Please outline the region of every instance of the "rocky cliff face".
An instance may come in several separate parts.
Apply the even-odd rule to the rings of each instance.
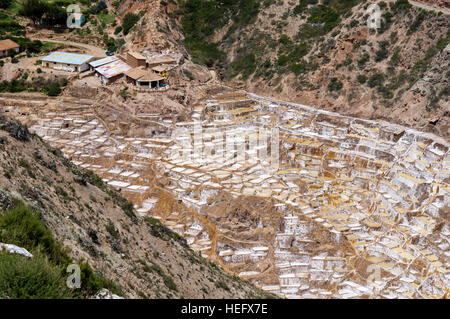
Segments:
[[[212,1],[207,5],[191,0],[179,12],[181,25],[186,37],[185,43],[194,60],[218,68],[229,85],[245,88],[258,93],[351,115],[374,119],[380,118],[433,132],[446,138],[450,137],[448,110],[449,79],[448,51],[450,19],[447,14],[424,10],[404,1],[288,1],[232,1],[225,3]],[[378,4],[381,9],[380,28],[368,29],[369,4]]]

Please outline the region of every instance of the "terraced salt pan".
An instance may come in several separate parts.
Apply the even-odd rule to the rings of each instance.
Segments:
[[[193,119],[199,119],[208,126],[207,141],[201,148],[220,150],[214,156],[200,157],[194,153],[195,145],[187,143],[178,144],[170,135],[143,139],[107,135],[107,130],[89,110],[80,109],[63,116],[49,112],[31,128],[53,146],[59,148],[74,161],[99,173],[109,184],[121,189],[137,205],[139,214],[148,214],[158,200],[150,197],[148,169],[150,164],[155,164],[160,173],[168,175],[170,183],[166,188],[200,213],[217,190],[224,190],[235,196],[244,194],[276,199],[275,207],[284,215],[284,224],[268,248],[267,243],[238,244],[234,247],[221,246],[219,236],[216,242],[205,238],[212,238],[209,228],[199,221],[172,214],[169,227],[185,236],[191,246],[209,256],[215,256],[231,269],[269,290],[291,298],[306,297],[331,297],[354,298],[370,295],[402,298],[442,296],[449,287],[448,246],[450,231],[447,223],[436,233],[440,220],[440,209],[449,205],[450,158],[447,143],[432,135],[384,122],[357,119],[298,105],[238,92],[218,96],[195,109]],[[247,128],[279,127],[280,169],[273,169],[268,160],[259,156],[263,147],[250,143],[244,145],[246,153],[252,160],[236,159],[237,150],[229,150],[214,138],[223,135],[225,131],[241,133],[243,125]],[[320,225],[329,231],[334,241],[345,238],[352,243],[355,255],[347,256],[334,253],[316,254],[305,253],[304,249],[310,244],[309,231]],[[366,282],[343,281],[350,261],[358,257],[364,258],[381,267],[391,274],[376,281],[381,288],[374,289]],[[274,265],[280,285],[264,285],[264,273],[251,270],[239,271],[242,262],[249,268],[262,262]],[[311,286],[326,282],[337,289],[316,289]],[[201,186],[204,190],[201,198],[194,197],[191,190]],[[177,127],[193,128],[195,122],[176,123]],[[387,280],[398,277],[396,286],[384,286]],[[301,188],[292,181],[298,179],[307,186]],[[194,155],[187,160],[183,158],[184,154]],[[298,251],[292,251],[292,239]],[[172,127],[172,121],[166,121],[167,127]],[[189,141],[191,137],[186,136],[184,142]]]

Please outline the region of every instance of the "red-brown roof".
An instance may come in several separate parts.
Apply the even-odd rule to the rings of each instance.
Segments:
[[[131,51],[129,51],[128,54],[129,55],[135,58],[135,59],[142,60],[146,60],[146,58],[144,56],[137,52]]]
[[[146,74],[146,71],[143,69],[139,67],[131,69],[126,72],[125,71],[125,75],[133,79],[133,80],[137,80],[138,79]]]
[[[139,67],[128,70],[125,74],[125,75],[135,80],[137,80],[143,82],[151,82],[155,81],[164,80],[164,78],[159,76],[154,73],[150,71],[145,70],[143,67]]]
[[[19,44],[18,44],[13,41],[9,39],[4,39],[6,40],[0,40],[0,51],[8,50],[11,49],[18,48],[20,47]]]

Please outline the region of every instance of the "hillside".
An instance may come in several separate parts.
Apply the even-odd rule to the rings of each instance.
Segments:
[[[248,283],[227,274],[218,266],[200,257],[189,248],[183,239],[163,226],[156,219],[136,217],[132,205],[117,192],[109,188],[94,174],[77,167],[65,159],[60,152],[51,148],[38,137],[19,124],[3,116],[0,119],[0,183],[2,187],[0,194],[1,211],[0,216],[0,242],[17,245],[26,249],[36,256],[24,263],[25,257],[18,263],[26,270],[25,275],[30,276],[30,270],[39,273],[38,278],[51,278],[52,288],[47,292],[38,291],[36,295],[42,297],[90,297],[103,287],[123,297],[146,298],[253,298],[269,296]],[[81,292],[65,289],[65,266],[72,262],[81,263],[83,272]],[[18,261],[7,255],[2,255],[0,266],[0,286],[6,281],[10,284],[13,280],[8,269]],[[26,285],[26,281],[19,281],[19,286]]]
[[[218,69],[228,84],[254,92],[345,114],[373,119],[381,118],[429,131],[448,138],[450,134],[448,97],[450,22],[449,15],[420,9],[404,1],[320,1],[312,0],[290,1],[211,1],[207,2],[188,0],[177,13],[186,38],[185,43],[194,61]],[[368,6],[377,2],[381,9],[381,29],[367,29]],[[429,125],[429,120],[436,120],[433,125]]]
[[[9,37],[20,44],[22,52],[0,60],[0,112],[10,117],[0,117],[0,248],[9,243],[26,249],[35,256],[30,258],[0,252],[0,297],[30,297],[17,292],[1,293],[8,282],[22,283],[10,277],[18,267],[44,297],[93,297],[102,287],[122,297],[161,298],[250,298],[271,297],[237,276],[271,293],[287,298],[440,298],[448,297],[448,246],[450,105],[448,101],[450,66],[450,19],[442,1],[280,0],[115,0],[78,2],[87,22],[75,30],[45,19],[37,23],[18,12],[18,0],[7,0],[12,4],[0,10],[0,39]],[[128,63],[128,53],[141,53],[149,63],[167,54],[177,62],[167,70],[167,86],[147,89],[123,75],[105,84],[98,69],[77,74],[43,66],[41,59],[54,50],[100,57],[114,53]],[[83,289],[74,292],[65,288],[66,266],[74,261],[82,265]],[[379,30],[367,29],[368,7],[376,2],[383,13]],[[371,266],[379,267],[381,277],[374,286],[369,282]],[[202,121],[202,147],[194,141],[197,120]],[[44,0],[45,7],[63,6],[67,0]],[[43,280],[47,289],[38,289]]]
[[[449,65],[448,51],[450,19],[444,3],[437,1],[421,1],[428,9],[441,7],[446,13],[419,8],[417,0],[410,4],[407,0],[369,1],[302,0],[298,1],[255,0],[249,1],[234,0],[225,2],[189,0],[185,1],[150,1],[120,0],[106,2],[108,8],[96,15],[90,13],[88,21],[81,29],[63,33],[54,33],[44,28],[27,28],[27,35],[33,39],[64,42],[68,36],[74,41],[93,44],[122,52],[132,49],[150,56],[164,52],[180,57],[180,65],[170,77],[179,84],[191,86],[195,83],[221,82],[235,88],[243,88],[254,93],[334,111],[344,114],[372,119],[382,119],[430,132],[448,139],[450,135],[448,91]],[[376,2],[381,8],[381,27],[375,30],[367,28],[368,6]]]

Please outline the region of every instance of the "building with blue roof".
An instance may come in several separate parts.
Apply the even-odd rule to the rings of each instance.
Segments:
[[[73,72],[81,72],[85,71],[89,69],[89,62],[94,59],[94,56],[72,53],[56,51],[45,57],[41,60],[44,67]]]

